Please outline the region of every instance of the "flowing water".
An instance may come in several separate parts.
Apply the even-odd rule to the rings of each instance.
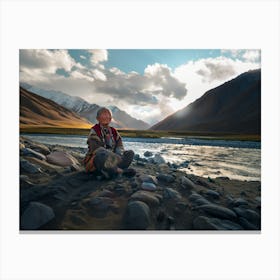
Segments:
[[[184,163],[184,167],[179,168],[185,172],[200,176],[213,178],[223,176],[229,177],[230,179],[247,180],[247,181],[254,180],[261,181],[261,142],[244,141],[210,140],[191,138],[159,138],[155,139],[145,138],[124,138],[122,139],[127,150],[131,149],[142,157],[145,151],[151,151],[153,154],[158,153],[168,162],[179,165]],[[87,136],[40,134],[22,134],[25,136],[39,142],[49,144],[55,144],[72,147],[87,148]]]

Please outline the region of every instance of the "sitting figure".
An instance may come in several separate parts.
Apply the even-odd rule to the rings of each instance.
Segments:
[[[87,142],[88,146],[88,151],[84,160],[85,168],[87,172],[92,172],[96,170],[100,172],[107,178],[111,177],[118,174],[124,174],[126,173],[133,176],[133,169],[129,170],[127,169],[133,160],[134,154],[132,150],[125,151],[124,148],[121,136],[114,127],[109,126],[112,118],[112,114],[110,110],[104,107],[98,110],[96,118],[98,123],[93,126],[90,131]]]

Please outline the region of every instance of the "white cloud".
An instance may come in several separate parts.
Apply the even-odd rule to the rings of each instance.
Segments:
[[[50,73],[55,73],[57,69],[63,69],[68,72],[72,70],[70,69],[75,65],[75,61],[69,54],[67,50],[54,50],[32,49],[25,49],[20,51],[20,66],[21,70],[30,69],[36,70],[41,72]]]
[[[221,56],[222,57],[202,59],[195,61],[191,61],[186,64],[182,65],[175,69],[174,73],[177,78],[181,81],[187,84],[188,91],[188,95],[184,98],[182,103],[186,105],[194,101],[201,96],[207,91],[220,85],[227,81],[232,79],[244,72],[249,70],[256,69],[260,68],[260,64],[256,62],[244,62],[238,59],[234,59]]]
[[[260,50],[246,50],[244,54],[242,56],[245,60],[246,61],[252,62],[259,61],[260,59]]]
[[[100,62],[107,61],[108,59],[108,54],[107,50],[101,49],[94,49],[92,50],[88,50],[88,51],[91,55],[91,61],[93,65],[99,64]]]
[[[103,73],[97,69],[94,69],[92,72],[95,79],[97,80],[106,81],[107,79],[104,73]]]

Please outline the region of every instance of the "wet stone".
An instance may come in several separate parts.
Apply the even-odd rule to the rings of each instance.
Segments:
[[[31,163],[26,160],[22,159],[20,161],[20,165],[21,171],[24,171],[31,174],[35,174],[42,173],[42,171],[39,166]]]
[[[151,175],[140,175],[139,177],[142,182],[152,183],[156,185],[157,183],[158,185],[158,181],[156,177]]]
[[[182,176],[180,179],[180,181],[182,188],[187,189],[194,189],[195,185],[194,184],[190,179],[185,176]]]
[[[220,194],[218,192],[211,190],[207,190],[205,194],[207,195],[205,196],[207,196],[214,199],[219,199],[220,198]]]
[[[227,208],[213,204],[205,204],[207,205],[202,205],[195,208],[201,210],[202,210],[207,213],[213,216],[221,218],[230,219],[236,219],[237,217],[237,215],[231,210]]]
[[[42,160],[46,160],[46,156],[38,152],[31,150],[33,149],[28,148],[24,148],[22,149],[21,150],[21,155],[24,156],[34,157],[39,159]]]
[[[149,151],[146,151],[144,154],[145,157],[149,157],[153,156],[153,153]]]
[[[133,200],[137,200],[142,201],[146,203],[150,206],[158,206],[159,204],[160,203],[158,198],[150,192],[144,191],[138,191],[132,195],[131,198]]]
[[[193,220],[193,228],[197,230],[240,230],[244,229],[240,225],[229,220],[223,220],[216,218],[211,218],[203,216],[199,216]]]

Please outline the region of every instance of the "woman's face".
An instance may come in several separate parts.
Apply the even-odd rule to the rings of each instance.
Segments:
[[[97,119],[102,126],[108,126],[110,123],[112,118],[110,113],[107,111],[105,111],[101,113]]]

